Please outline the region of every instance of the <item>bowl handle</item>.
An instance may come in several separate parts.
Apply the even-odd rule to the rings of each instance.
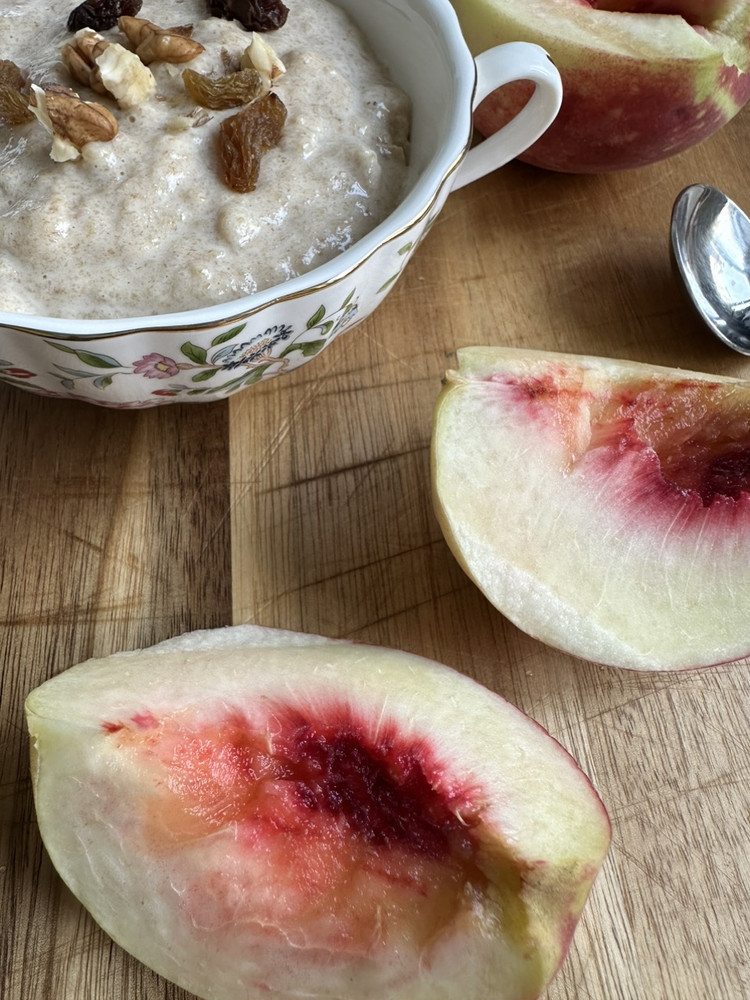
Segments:
[[[468,151],[456,173],[452,191],[476,180],[520,155],[543,134],[556,117],[562,101],[562,86],[559,73],[545,50],[534,43],[510,42],[493,47],[476,57],[477,80],[472,111],[490,93],[504,84],[519,80],[528,80],[536,85],[533,94],[527,103],[511,121]]]

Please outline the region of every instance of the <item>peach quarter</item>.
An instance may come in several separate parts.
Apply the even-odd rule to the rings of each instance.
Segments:
[[[36,810],[44,842],[61,876],[102,927],[127,950],[167,978],[207,1000],[313,997],[337,1000],[531,1000],[540,994],[564,958],[583,905],[608,848],[610,829],[606,811],[587,778],[563,748],[528,717],[476,682],[444,666],[402,652],[248,626],[185,635],[147,650],[88,661],[46,682],[27,698]]]
[[[436,508],[446,539],[465,570],[496,607],[528,634],[579,657],[614,666],[650,670],[706,666],[737,659],[750,653],[747,619],[750,572],[750,385],[742,380],[609,359],[490,347],[461,349],[458,369],[449,372],[437,405],[433,431],[433,485]]]
[[[561,110],[553,126],[520,158],[533,165],[564,172],[589,173],[640,167],[673,156],[711,136],[739,112],[750,97],[750,5],[744,0],[452,0],[471,51],[520,37],[545,47],[561,74],[564,95]],[[487,136],[507,121],[528,98],[529,87],[521,82],[490,93],[475,113],[478,130]]]

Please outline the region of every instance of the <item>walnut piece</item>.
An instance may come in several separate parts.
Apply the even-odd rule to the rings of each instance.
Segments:
[[[9,60],[0,59],[0,84],[11,87],[19,91],[23,91],[27,82],[26,77],[22,70],[13,62]]]
[[[100,94],[105,95],[110,93],[104,84],[96,59],[110,43],[92,32],[92,34],[77,36],[73,43],[67,43],[62,46],[60,51],[62,60],[74,79]]]
[[[166,127],[168,132],[178,132],[185,131],[191,128],[198,128],[206,125],[212,120],[212,116],[204,109],[196,106],[189,114],[176,116],[168,120]]]
[[[265,90],[269,89],[278,78],[286,72],[286,67],[273,48],[263,37],[260,33],[254,32],[250,43],[243,52],[241,58],[241,68],[254,68],[264,80]]]
[[[118,21],[119,28],[135,48],[135,54],[147,65],[153,62],[163,62],[177,64],[191,61],[204,51],[204,46],[188,37],[184,28],[174,29],[163,29],[149,20],[133,17],[121,17]]]
[[[29,100],[26,90],[27,81],[24,74],[16,64],[9,60],[0,60],[0,122],[9,125],[23,124],[33,120],[33,114],[29,108]]]
[[[62,46],[61,55],[64,63],[74,78],[99,93],[113,96],[121,108],[130,109],[142,103],[152,95],[156,88],[156,82],[151,72],[138,56],[117,43],[111,43],[89,28],[84,28],[76,33],[72,42]]]
[[[113,114],[100,104],[83,101],[78,94],[68,88],[56,85],[43,89],[35,84],[31,86],[30,109],[40,122],[52,136],[53,140],[50,157],[57,162],[77,159],[83,146],[92,141],[110,141],[118,134],[118,124]]]

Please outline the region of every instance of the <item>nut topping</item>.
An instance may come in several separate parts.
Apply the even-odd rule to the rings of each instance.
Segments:
[[[212,15],[236,20],[253,35],[239,60],[221,78],[212,78],[188,68],[181,72],[185,90],[197,106],[190,115],[175,116],[167,122],[167,130],[174,132],[205,124],[211,119],[204,109],[219,110],[242,107],[240,112],[222,121],[219,130],[219,151],[225,183],[235,191],[255,190],[262,155],[279,143],[287,114],[285,105],[272,90],[273,83],[287,70],[271,45],[259,33],[283,26],[289,11],[280,0],[208,0]],[[142,0],[88,0],[72,10],[67,25],[76,35],[60,47],[62,62],[74,79],[99,94],[114,98],[122,109],[129,109],[143,102],[156,91],[156,79],[147,64],[154,62],[177,64],[189,62],[205,51],[205,47],[191,38],[192,24],[165,29],[147,19],[134,16],[141,10]],[[0,59],[0,122],[11,124],[33,121],[35,116],[52,136],[51,159],[60,162],[80,158],[82,146],[94,141],[111,141],[118,133],[118,120],[104,105],[84,100],[74,90],[57,84],[32,87],[28,96],[26,75],[12,62]],[[134,51],[104,37],[96,31],[117,25]],[[222,49],[222,58],[227,66],[228,54]]]
[[[118,26],[135,48],[135,53],[145,65],[154,62],[163,62],[175,64],[191,61],[204,51],[204,46],[188,37],[184,29],[163,29],[149,20],[133,17],[121,17],[118,21]]]
[[[286,72],[286,67],[273,48],[260,33],[254,31],[250,44],[244,51],[241,58],[241,68],[253,68],[259,72],[263,78],[267,89],[271,87],[275,80]]]
[[[204,109],[196,107],[187,115],[179,115],[168,120],[166,127],[169,132],[180,132],[192,128],[198,128],[204,126],[212,120],[212,116]]]
[[[61,59],[75,80],[87,86],[99,94],[106,95],[110,93],[104,84],[99,67],[96,63],[96,58],[103,53],[110,43],[97,34],[93,33],[85,34],[82,30],[75,38],[74,42],[63,45],[61,49]]]
[[[109,141],[117,135],[118,125],[114,115],[103,106],[82,100],[78,94],[68,88],[55,85],[44,89],[32,84],[30,106],[32,112],[53,137],[51,159],[60,162],[79,158],[81,147],[92,141]]]
[[[26,93],[26,79],[22,71],[10,60],[0,60],[0,122],[9,125],[23,124],[33,120],[33,114],[29,108],[29,99]]]
[[[9,60],[0,60],[0,86],[7,86],[19,91],[23,91],[27,83],[25,75],[15,63]]]
[[[65,44],[61,50],[62,59],[74,78],[99,93],[111,95],[116,99],[121,108],[128,109],[144,102],[156,90],[156,82],[151,72],[136,55],[117,43],[111,43],[90,29],[84,28],[75,35],[72,43]]]

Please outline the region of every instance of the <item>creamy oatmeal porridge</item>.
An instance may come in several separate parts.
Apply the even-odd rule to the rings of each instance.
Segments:
[[[37,120],[21,125],[0,124],[0,310],[80,318],[146,315],[196,308],[246,295],[312,269],[358,240],[397,206],[405,180],[410,106],[405,95],[389,80],[344,12],[322,0],[287,0],[290,16],[281,28],[262,34],[286,69],[272,84],[287,111],[279,143],[263,155],[256,189],[244,194],[231,190],[220,173],[217,133],[222,120],[239,111],[198,109],[185,90],[182,74],[186,68],[214,79],[236,70],[252,36],[235,22],[208,16],[208,0],[145,0],[138,15],[163,27],[194,24],[191,38],[206,48],[187,64],[150,63],[156,90],[142,103],[127,109],[73,80],[59,59],[60,47],[74,36],[65,28],[72,1],[15,0],[0,9],[0,58],[14,62],[36,86],[58,83],[74,89],[85,100],[103,105],[117,118],[118,133],[111,141],[84,143],[76,160],[52,161],[50,133]],[[133,48],[116,27],[101,33],[107,40]]]

